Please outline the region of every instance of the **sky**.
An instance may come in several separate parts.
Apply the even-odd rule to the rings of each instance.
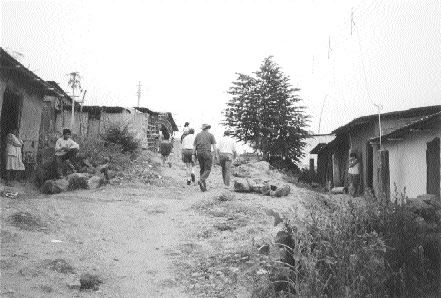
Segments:
[[[69,94],[68,73],[78,71],[82,77],[82,87],[87,91],[85,104],[130,107],[137,106],[137,83],[142,82],[142,93],[140,105],[158,111],[171,111],[179,127],[187,120],[197,129],[203,123],[211,124],[216,135],[221,132],[222,111],[230,97],[227,92],[238,72],[250,74],[258,69],[265,57],[272,55],[284,73],[290,77],[293,87],[300,88],[301,105],[306,106],[311,119],[309,129],[315,133],[327,133],[357,117],[378,112],[375,104],[382,106],[382,113],[422,106],[441,104],[441,0],[337,1],[313,0],[207,0],[89,1],[80,0],[14,1],[2,0],[0,8],[0,44],[18,59],[43,79],[56,81]]]

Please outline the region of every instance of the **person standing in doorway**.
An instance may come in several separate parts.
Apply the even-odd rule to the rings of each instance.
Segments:
[[[225,188],[229,188],[230,184],[231,170],[231,166],[233,162],[237,157],[236,144],[235,140],[230,136],[230,131],[225,131],[223,137],[219,140],[218,145],[218,149],[219,159],[222,170],[222,175]]]
[[[349,168],[348,172],[349,176],[349,192],[351,196],[355,197],[359,195],[360,172],[360,163],[355,152],[351,152],[350,154],[349,163]]]
[[[182,159],[185,164],[186,168],[187,185],[191,185],[191,182],[195,183],[194,164],[193,148],[195,139],[195,133],[194,129],[189,129],[189,130],[187,134],[182,140]]]
[[[19,179],[17,174],[22,172],[26,169],[22,161],[22,152],[23,142],[18,136],[18,130],[13,128],[9,134],[8,132],[7,139],[7,143],[6,147],[7,157],[6,165],[7,175],[7,183],[10,184],[13,179]]]
[[[194,143],[194,149],[193,154],[197,156],[200,168],[200,178],[198,182],[200,188],[204,193],[207,189],[206,185],[206,181],[211,171],[213,161],[213,157],[211,152],[213,148],[217,160],[216,142],[213,135],[208,130],[212,127],[207,124],[202,124],[202,131],[196,135]]]
[[[62,178],[64,175],[63,170],[65,164],[68,165],[72,172],[77,172],[72,162],[76,156],[79,150],[79,144],[72,140],[71,135],[71,129],[63,129],[63,136],[56,141],[55,148],[55,154],[57,166],[57,170],[58,178]]]

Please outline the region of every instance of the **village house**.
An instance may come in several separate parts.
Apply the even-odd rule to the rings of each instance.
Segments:
[[[319,144],[324,143],[324,144],[328,143],[333,140],[335,136],[331,134],[312,134],[307,137],[304,141],[306,143],[304,149],[303,147],[304,156],[301,157],[298,163],[300,169],[308,169],[314,171],[316,171],[318,165],[317,162],[317,154],[309,152]]]
[[[19,132],[19,137],[24,141],[23,152],[23,159],[27,173],[32,172],[35,166],[37,154],[39,148],[40,132],[40,128],[48,129],[52,122],[40,122],[43,114],[45,120],[48,113],[45,102],[46,103],[56,99],[59,100],[69,101],[65,94],[51,84],[43,80],[10,55],[4,49],[0,48],[0,151],[1,155],[0,162],[0,172],[2,177],[5,172],[5,143],[7,134],[14,128],[18,128]]]
[[[421,185],[425,184],[426,178],[419,177],[415,183],[420,184],[418,188],[402,184],[410,179],[402,178],[398,179],[399,175],[394,172],[394,178],[389,176],[390,170],[399,171],[397,165],[405,161],[397,159],[398,154],[394,153],[392,161],[389,154],[391,144],[387,137],[391,132],[398,131],[426,117],[434,115],[441,111],[441,106],[429,106],[381,114],[380,120],[378,114],[360,117],[336,129],[332,133],[336,135],[335,139],[327,144],[318,144],[310,153],[318,155],[318,174],[323,185],[328,184],[333,187],[348,187],[348,165],[349,153],[354,152],[361,162],[361,191],[371,189],[376,196],[392,197],[394,189],[391,185],[397,184],[402,188],[406,186],[406,190],[413,189],[408,195],[415,195],[428,193],[422,190]],[[414,137],[402,142],[394,143],[395,148],[403,146],[407,147],[408,143],[415,142]],[[416,151],[400,149],[399,152],[408,152],[410,161],[414,159]],[[380,122],[382,135],[386,138],[386,143],[379,144],[380,129]],[[418,147],[423,146],[423,140],[429,140],[421,135]],[[415,167],[426,168],[426,163],[422,164],[418,163]],[[430,127],[431,133],[436,135],[437,131]],[[404,174],[404,177],[409,177],[410,174]],[[402,170],[410,170],[402,167]],[[430,172],[436,172],[436,168]],[[431,176],[429,179],[436,179]],[[437,153],[429,153],[432,155]]]
[[[440,196],[440,149],[441,127],[441,111],[432,115],[425,116],[390,132],[382,136],[381,140],[382,156],[385,170],[383,176],[385,180],[386,192],[390,193],[392,199],[396,190],[399,195],[404,194],[412,198],[425,194]],[[380,140],[379,136],[370,140],[371,144],[378,147]]]

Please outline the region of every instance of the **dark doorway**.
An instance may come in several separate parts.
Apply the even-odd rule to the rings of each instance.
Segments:
[[[388,199],[390,199],[390,183],[389,152],[386,150],[382,150],[381,152],[380,150],[381,162],[380,174],[381,182],[381,193]]]
[[[427,194],[432,194],[440,196],[440,138],[436,138],[431,141],[427,143],[426,157],[427,169]]]
[[[18,94],[11,92],[8,88],[4,93],[3,101],[0,119],[0,143],[1,153],[0,174],[3,178],[5,174],[6,162],[6,138],[8,133],[14,128],[19,128],[19,123],[21,107],[21,98]]]
[[[372,188],[373,186],[373,146],[368,143],[367,146],[366,151],[367,155],[366,160],[366,168],[367,166],[366,173],[367,177],[366,184],[367,182],[367,187]]]

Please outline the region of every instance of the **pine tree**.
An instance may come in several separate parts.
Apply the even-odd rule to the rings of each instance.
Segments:
[[[284,75],[277,64],[273,62],[271,56],[264,60],[260,68],[253,76],[238,73],[238,77],[228,92],[232,96],[224,112],[225,120],[224,124],[232,131],[234,136],[239,140],[249,144],[254,148],[262,152],[266,160],[272,163],[283,163],[290,166],[302,156],[302,149],[305,145],[304,139],[309,134],[306,130],[308,118],[304,111],[304,107],[295,105],[301,100],[296,93],[301,89],[291,87],[288,75]]]

